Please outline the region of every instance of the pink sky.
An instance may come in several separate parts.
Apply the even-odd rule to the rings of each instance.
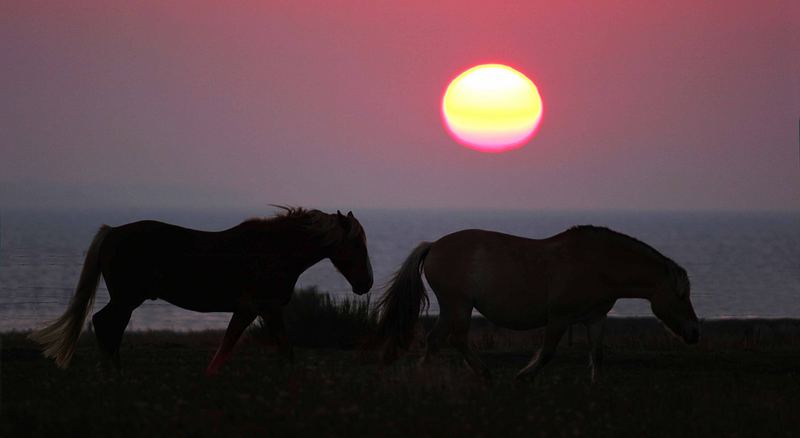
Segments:
[[[800,116],[800,2],[712,2],[690,1],[652,2],[510,2],[422,1],[386,2],[129,2],[83,1],[81,8],[61,2],[7,1],[0,6],[0,207],[109,205],[203,207],[249,206],[276,203],[349,209],[376,207],[561,209],[565,208],[656,209],[794,209],[800,205],[800,164],[797,121]],[[462,147],[449,137],[439,115],[441,96],[450,78],[467,68],[483,62],[506,63],[527,74],[538,86],[546,108],[539,132],[527,146],[504,154],[484,154]]]

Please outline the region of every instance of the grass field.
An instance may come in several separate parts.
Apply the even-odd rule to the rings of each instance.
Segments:
[[[256,340],[257,332],[242,340],[235,355],[216,378],[205,378],[202,373],[223,333],[133,332],[123,341],[123,375],[96,368],[100,357],[91,336],[84,334],[71,367],[60,371],[21,333],[4,333],[2,338],[0,435],[7,437],[41,435],[83,436],[190,435],[415,436],[491,435],[536,436],[698,436],[800,435],[800,320],[748,320],[707,322],[702,342],[691,348],[670,337],[654,319],[611,319],[608,326],[607,358],[601,383],[589,384],[584,331],[576,326],[573,346],[564,338],[556,358],[534,382],[516,382],[512,375],[527,362],[539,341],[538,331],[520,333],[497,329],[483,320],[475,320],[472,339],[495,376],[490,384],[476,380],[454,351],[444,350],[437,364],[421,369],[415,364],[420,355],[416,349],[392,366],[381,366],[375,352],[340,347],[354,344],[331,339],[328,347],[298,347],[292,364]]]

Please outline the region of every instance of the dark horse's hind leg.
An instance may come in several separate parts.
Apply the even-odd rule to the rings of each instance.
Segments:
[[[133,308],[113,302],[113,300],[92,316],[92,321],[96,337],[101,351],[107,355],[112,361],[118,370],[120,367],[119,349],[123,334],[132,314]]]
[[[277,346],[279,353],[291,362],[294,358],[293,351],[293,347],[289,339],[285,328],[283,316],[282,307],[276,304],[269,307],[259,312],[268,329],[270,336]]]
[[[517,373],[516,378],[521,379],[525,378],[534,379],[540,370],[553,358],[558,344],[561,338],[567,329],[568,324],[556,323],[552,322],[546,326],[543,343],[540,349],[527,365]]]
[[[604,356],[603,349],[603,342],[604,328],[607,318],[608,317],[604,316],[598,320],[587,324],[587,335],[588,335],[591,347],[590,357],[591,377],[591,383],[597,383],[600,373]]]

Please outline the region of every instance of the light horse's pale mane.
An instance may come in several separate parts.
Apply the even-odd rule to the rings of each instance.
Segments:
[[[572,230],[602,234],[615,237],[626,243],[632,249],[641,253],[651,255],[663,263],[669,272],[670,280],[673,283],[676,290],[689,290],[690,282],[686,270],[671,259],[649,245],[633,237],[610,229],[605,227],[589,225],[582,225],[569,228]]]

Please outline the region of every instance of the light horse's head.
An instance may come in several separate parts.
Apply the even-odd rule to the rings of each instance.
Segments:
[[[668,274],[666,280],[655,290],[650,298],[652,312],[673,332],[689,344],[697,344],[700,334],[700,325],[690,300],[690,284],[687,273],[684,269],[673,262],[669,260]]]
[[[363,228],[351,211],[346,216],[337,210],[335,217],[337,226],[341,232],[341,237],[331,248],[329,258],[338,271],[345,277],[350,284],[354,293],[361,295],[368,293],[373,284],[373,272],[366,244],[366,235]]]

